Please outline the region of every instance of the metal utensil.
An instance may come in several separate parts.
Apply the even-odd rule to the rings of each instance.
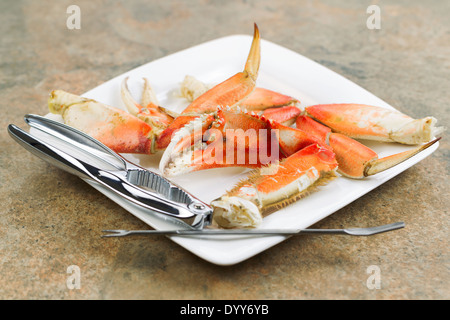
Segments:
[[[300,230],[284,229],[221,229],[186,230],[120,230],[102,230],[109,233],[101,236],[103,237],[120,237],[132,235],[176,235],[181,236],[204,235],[210,235],[214,236],[219,235],[231,235],[266,236],[288,236],[308,234],[340,234],[356,236],[367,236],[399,229],[405,227],[405,222],[397,222],[395,223],[379,226],[364,228],[332,229],[304,229]]]
[[[26,149],[49,163],[58,167],[85,180],[94,181],[123,198],[153,213],[159,214],[169,218],[175,222],[189,228],[199,229],[211,224],[213,208],[175,184],[154,172],[145,169],[128,161],[95,139],[80,131],[57,121],[35,115],[25,115],[25,122],[39,132],[39,136],[28,133],[13,124],[8,125],[8,131],[12,138]]]

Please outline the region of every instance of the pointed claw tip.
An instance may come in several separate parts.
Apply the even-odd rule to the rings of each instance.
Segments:
[[[254,36],[258,36],[259,38],[259,29],[255,21],[254,24]]]
[[[129,78],[129,76],[128,76],[126,77],[125,77],[122,81],[121,85],[123,90],[125,90],[129,91],[128,84],[127,85]]]
[[[379,159],[375,159],[367,163],[364,169],[364,175],[365,177],[373,175],[381,172],[391,168],[397,165],[423,151],[427,149],[433,145],[441,139],[441,136],[435,139],[419,146],[414,149],[396,154]]]
[[[255,27],[254,31],[253,40],[251,45],[250,50],[244,70],[250,78],[255,82],[258,75],[258,73],[260,62],[260,37],[259,30],[255,22]]]
[[[424,144],[420,147],[421,151],[422,151],[428,148],[433,145],[440,140],[441,140],[442,137],[438,137]]]

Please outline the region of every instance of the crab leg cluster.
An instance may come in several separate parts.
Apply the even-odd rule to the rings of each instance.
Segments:
[[[322,144],[322,142],[314,136],[300,130],[286,126],[266,117],[244,111],[238,107],[227,107],[218,109],[215,113],[204,115],[189,123],[175,134],[171,142],[165,151],[160,162],[160,171],[167,177],[210,168],[243,166],[250,168],[260,167],[271,163],[275,163],[282,159],[311,144]]]
[[[168,177],[208,169],[239,166],[253,169],[248,178],[221,197],[212,202],[216,221],[220,227],[256,227],[262,222],[263,217],[298,200],[318,186],[335,177],[335,172],[352,179],[360,179],[388,169],[424,150],[435,143],[443,128],[436,126],[436,118],[430,117],[416,120],[399,112],[380,107],[357,104],[334,104],[309,106],[301,110],[299,101],[291,96],[256,86],[260,62],[260,33],[255,24],[253,39],[244,70],[214,86],[205,84],[187,75],[181,86],[181,94],[189,101],[189,105],[179,114],[170,111],[160,105],[146,78],[141,102],[135,101],[127,87],[127,77],[122,81],[121,96],[127,111],[59,90],[52,91],[49,100],[49,108],[52,113],[61,114],[66,124],[73,126],[101,141],[116,152],[150,154],[161,151],[160,171]],[[411,150],[380,159],[374,151],[355,139],[366,139],[415,145]]]

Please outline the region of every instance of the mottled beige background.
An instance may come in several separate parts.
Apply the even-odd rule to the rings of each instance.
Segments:
[[[59,88],[81,94],[111,78],[140,65],[174,52],[220,37],[235,34],[251,34],[253,22],[257,22],[264,38],[298,52],[345,76],[400,110],[415,117],[434,115],[445,125],[449,124],[450,50],[450,2],[446,1],[320,1],[111,1],[38,1],[2,0],[0,4],[0,84],[1,126],[0,181],[0,299],[449,299],[448,207],[449,142],[445,134],[438,152],[314,226],[322,228],[375,225],[405,220],[407,228],[395,232],[364,238],[321,236],[308,236],[292,238],[238,265],[224,268],[207,263],[164,237],[147,238],[99,239],[100,230],[114,226],[131,229],[148,228],[144,224],[82,181],[51,166],[27,152],[8,136],[6,128],[9,123],[23,124],[23,115],[28,113],[47,114],[46,99],[51,89]],[[82,17],[80,30],[68,31],[66,8],[72,4],[80,5]],[[381,7],[381,30],[368,30],[366,7],[375,3]],[[367,267],[377,264],[381,271],[381,290],[371,290],[366,287]],[[68,290],[66,268],[75,264],[81,269],[81,290]]]

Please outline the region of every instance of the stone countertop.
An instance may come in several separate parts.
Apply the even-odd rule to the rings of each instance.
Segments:
[[[437,151],[421,162],[315,225],[320,228],[374,225],[404,221],[408,228],[367,238],[318,236],[293,237],[237,265],[223,267],[206,262],[164,237],[140,237],[100,240],[98,231],[113,226],[131,229],[148,228],[145,224],[77,178],[51,166],[27,152],[9,137],[6,128],[10,122],[23,126],[23,116],[28,113],[47,114],[46,100],[50,90],[58,88],[81,94],[124,72],[153,60],[206,41],[233,34],[251,34],[253,22],[257,22],[264,38],[308,57],[346,77],[412,117],[434,115],[443,126],[449,124],[450,48],[449,1],[436,1],[425,4],[421,1],[373,1],[380,8],[381,28],[371,30],[366,25],[368,4],[360,1],[254,1],[62,1],[23,1],[0,2],[1,31],[0,78],[1,133],[0,174],[0,299],[449,299],[449,179],[449,144],[445,134]],[[66,23],[69,15],[66,10],[72,4],[78,5],[81,13],[80,29],[69,30]],[[80,289],[69,289],[67,268],[72,265],[80,267]],[[367,284],[372,265],[380,270],[381,287],[373,290]]]

